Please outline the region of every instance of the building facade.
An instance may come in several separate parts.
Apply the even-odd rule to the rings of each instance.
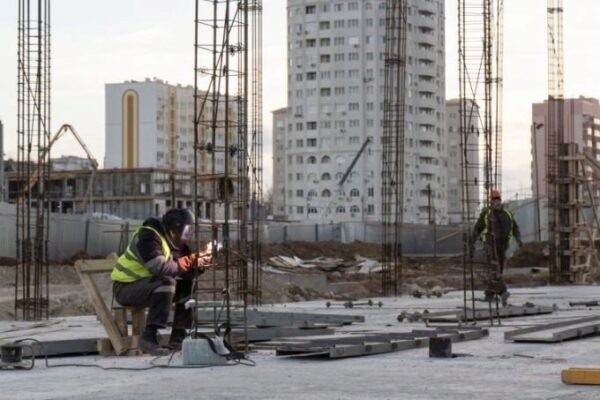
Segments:
[[[273,116],[273,120],[272,124],[273,128],[273,171],[272,194],[272,206],[273,216],[275,220],[285,220],[286,212],[285,203],[285,197],[286,193],[285,188],[286,166],[285,150],[286,140],[286,124],[287,108],[282,108],[272,112]]]
[[[282,194],[283,210],[288,220],[328,222],[341,221],[381,221],[381,193],[383,114],[385,67],[386,2],[381,0],[366,1],[288,0],[288,104],[284,131],[273,137],[281,143],[274,143],[274,159],[286,164],[284,175],[274,180],[273,192]],[[405,142],[404,223],[427,223],[429,218],[429,187],[432,191],[435,220],[439,223],[447,222],[447,179],[448,155],[445,117],[444,0],[409,0],[407,43],[407,69]],[[275,167],[275,175],[281,172]]]
[[[186,171],[194,171],[194,88],[190,86],[176,85],[155,78],[142,81],[131,81],[105,85],[105,130],[106,153],[104,160],[104,168],[163,168]],[[210,124],[213,110],[211,101],[206,101],[199,123],[199,144],[213,143]],[[199,151],[198,155],[199,173],[212,173],[212,153]],[[224,152],[214,152],[216,172],[222,172],[224,168]],[[214,147],[222,147],[225,142],[224,128],[217,128]],[[235,103],[230,103],[228,107],[230,121],[236,121],[236,110]],[[234,125],[228,132],[230,144],[234,144],[238,138]],[[221,121],[225,119],[224,103],[219,109],[217,119]],[[230,170],[234,170],[235,158],[231,158]],[[198,103],[199,108],[204,93],[200,91]]]
[[[600,162],[600,101],[594,98],[578,97],[580,98],[565,99],[563,113],[564,117],[563,142],[577,144],[579,151],[584,151]],[[546,129],[548,125],[548,104],[545,100],[543,103],[533,103],[532,108],[531,145],[532,151],[532,192],[534,197],[547,197],[547,182],[546,175],[547,171],[546,154]],[[595,184],[594,188],[596,198],[600,198],[599,187],[600,176],[595,176]],[[590,168],[587,173],[592,173]]]

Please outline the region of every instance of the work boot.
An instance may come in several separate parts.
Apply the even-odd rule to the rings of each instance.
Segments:
[[[172,350],[173,351],[180,351],[182,347],[182,343],[186,336],[186,330],[184,329],[178,328],[174,328],[171,333],[170,338],[168,344],[168,348]]]
[[[157,330],[153,327],[146,327],[139,341],[139,349],[143,352],[149,354],[153,356],[163,356],[169,354],[169,350],[161,347],[159,343]]]

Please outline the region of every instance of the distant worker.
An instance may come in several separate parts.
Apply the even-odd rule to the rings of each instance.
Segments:
[[[491,206],[483,209],[475,225],[469,249],[470,256],[473,258],[475,242],[479,236],[480,237],[489,260],[495,260],[498,264],[497,270],[493,272],[488,287],[485,292],[486,300],[491,301],[497,294],[502,300],[502,304],[506,305],[509,294],[502,278],[504,267],[505,257],[505,253],[509,246],[511,238],[514,238],[519,246],[522,246],[520,231],[518,226],[511,211],[503,207],[500,193],[496,190],[492,190],[490,194],[491,202]]]
[[[175,303],[174,318],[169,343],[169,349],[180,349],[187,330],[192,326],[192,309],[186,309],[184,304],[191,295],[195,268],[201,274],[211,261],[211,256],[208,252],[193,254],[188,244],[193,235],[195,220],[194,216],[188,209],[171,209],[165,213],[162,219],[150,218],[144,221],[142,226],[135,230],[128,246],[117,262],[111,274],[115,299],[123,306],[138,307],[149,307],[145,329],[139,341],[139,349],[152,355],[166,355],[168,350],[160,347],[157,330],[166,328],[171,305]]]

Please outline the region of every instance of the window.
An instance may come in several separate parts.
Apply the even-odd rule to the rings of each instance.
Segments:
[[[345,207],[341,206],[338,206],[336,209],[336,213],[341,214],[341,213],[345,213]]]
[[[335,20],[334,23],[334,28],[344,28],[345,24],[345,21],[343,20]]]
[[[356,103],[349,103],[348,106],[349,111],[359,111],[359,103],[355,102]]]
[[[303,214],[304,212],[304,207],[302,206],[297,206],[296,209],[297,214]]]
[[[330,21],[321,21],[319,24],[320,31],[321,30],[326,30],[330,28]]]
[[[320,41],[320,46],[322,47],[326,47],[330,46],[331,42],[330,38],[321,38]]]
[[[296,147],[301,148],[303,147],[303,139],[297,139],[296,142]]]
[[[302,198],[303,197],[304,197],[303,193],[303,189],[297,189],[296,192],[296,197]]]
[[[326,155],[322,157],[321,162],[323,164],[327,164],[331,163],[331,158],[328,156]]]
[[[316,207],[308,207],[307,212],[308,210],[308,214],[317,214],[318,212]]]
[[[303,164],[303,156],[299,155],[297,155],[296,158],[296,164]]]
[[[351,213],[360,213],[360,208],[357,206],[355,205],[351,207]]]
[[[329,63],[331,59],[330,55],[328,54],[324,54],[320,55],[320,62],[323,63]]]
[[[316,12],[316,6],[314,5],[308,5],[310,6],[306,6],[305,10],[306,14],[315,14]]]
[[[334,70],[334,75],[335,79],[344,79],[345,75],[345,71],[343,70],[336,70],[335,72]]]
[[[351,128],[355,128],[360,126],[360,121],[358,120],[350,120],[349,123],[349,127]]]
[[[307,130],[316,130],[317,128],[317,122],[315,121],[310,121],[306,123],[306,126]],[[315,140],[316,142],[316,139],[307,139],[307,145],[310,146],[311,140]]]
[[[310,164],[316,164],[317,162],[317,160],[315,156],[310,156],[309,158],[308,156],[307,163]]]
[[[350,191],[350,197],[359,197],[360,195],[360,193],[358,189],[355,188]]]
[[[320,77],[322,80],[325,79],[330,79],[331,77],[331,72],[329,71],[321,71],[320,73]]]
[[[334,40],[334,45],[338,46],[346,44],[345,43],[345,38],[343,37],[335,37]]]
[[[342,53],[338,53],[334,55],[334,61],[339,62],[343,62],[345,57],[346,56]]]
[[[326,172],[322,174],[321,179],[321,180],[326,181],[332,180],[331,179],[331,175],[328,173]]]
[[[350,2],[352,3],[348,3],[348,10],[351,11],[355,11],[359,9],[359,7],[358,2]]]
[[[316,39],[307,39],[306,42],[306,46],[307,48],[311,48],[316,46]]]
[[[316,198],[318,195],[317,191],[313,189],[311,189],[308,193],[308,198]]]
[[[296,74],[296,80],[297,82],[301,82],[302,80],[302,75],[303,74],[300,73]]]
[[[374,197],[374,188],[370,187],[372,188],[368,188],[368,197]]]
[[[330,190],[326,189],[322,191],[321,197],[326,198],[327,198],[331,197],[331,193]]]
[[[297,123],[296,124],[296,131],[302,131],[303,129],[303,123],[299,122]]]
[[[338,12],[343,11],[343,3],[338,3],[334,5],[334,11]]]
[[[310,138],[308,139],[307,140],[307,147],[316,147],[317,145],[317,139],[315,138]]]
[[[348,22],[348,27],[358,27],[359,25],[359,20],[357,19],[349,19]]]
[[[359,70],[357,69],[352,69],[348,71],[348,73],[350,78],[358,78],[359,76]]]
[[[373,204],[369,204],[368,206],[367,204],[367,212],[369,215],[373,215],[375,212],[375,206]]]
[[[355,136],[349,138],[349,144],[353,145],[361,143],[360,142],[360,138]]]
[[[320,91],[320,96],[323,97],[327,97],[331,95],[331,89],[329,88],[321,88]]]
[[[345,88],[343,87],[337,87],[334,89],[335,95],[336,95],[340,96],[345,94]]]
[[[298,181],[302,181],[303,179],[303,173],[297,173],[296,176],[296,180]]]

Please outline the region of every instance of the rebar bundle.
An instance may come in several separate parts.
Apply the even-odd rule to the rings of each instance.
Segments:
[[[262,2],[258,0],[196,0],[195,43],[195,157],[194,204],[200,195],[208,200],[205,212],[209,219],[196,224],[197,247],[211,243],[218,266],[212,272],[212,283],[196,289],[196,297],[212,297],[212,300],[222,300],[224,305],[223,320],[215,313],[215,323],[230,322],[232,301],[236,300],[245,306],[259,303],[261,299],[260,237],[262,208]],[[209,165],[210,170],[200,169],[203,165]],[[218,243],[222,243],[222,251],[218,253]]]
[[[574,214],[569,212],[569,203],[577,197],[570,194],[569,181],[566,170],[560,171],[560,164],[559,157],[569,155],[568,147],[563,146],[565,142],[564,133],[564,107],[563,46],[563,0],[547,0],[547,25],[548,83],[547,117],[546,138],[546,168],[548,204],[548,238],[550,254],[550,281],[554,283],[568,282],[570,278],[570,271],[571,259],[569,255],[572,239],[569,227],[575,224],[573,218]],[[563,188],[563,195],[560,194],[561,184]],[[568,161],[562,164],[568,165]]]
[[[18,72],[17,95],[17,180],[20,184],[17,201],[17,233],[16,237],[17,263],[15,278],[15,315],[16,319],[35,320],[48,317],[49,304],[48,235],[49,221],[48,186],[49,164],[50,155],[48,149],[50,137],[50,91],[50,0],[18,0]],[[34,171],[38,171],[38,178],[35,185],[28,185]]]
[[[462,218],[463,226],[464,308],[467,302],[467,288],[471,288],[471,296],[474,300],[474,281],[472,256],[468,254],[470,245],[476,240],[472,237],[473,225],[482,208],[490,206],[490,190],[501,190],[502,151],[502,117],[503,9],[503,0],[458,0],[459,67],[461,162]]]
[[[384,295],[397,295],[402,277],[401,225],[403,220],[404,180],[405,102],[406,64],[407,4],[407,0],[388,0],[386,15],[386,33],[384,115],[383,127],[382,182],[382,220],[383,224],[382,263],[382,291]]]

